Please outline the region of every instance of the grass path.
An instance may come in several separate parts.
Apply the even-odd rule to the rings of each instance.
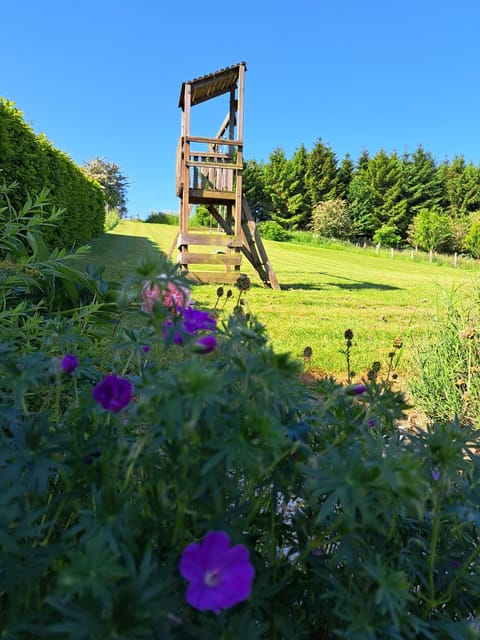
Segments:
[[[245,259],[241,269],[252,276],[252,287],[246,298],[250,309],[266,326],[274,348],[278,351],[287,351],[300,358],[306,345],[313,349],[312,367],[341,377],[345,372],[345,361],[340,352],[344,345],[343,334],[348,327],[354,331],[354,346],[352,350],[352,367],[360,374],[366,371],[375,359],[385,365],[395,337],[403,335],[405,342],[404,355],[400,369],[404,374],[411,365],[409,356],[414,342],[422,339],[428,334],[444,295],[450,295],[454,289],[464,298],[476,291],[479,270],[456,269],[451,266],[415,262],[405,259],[367,255],[361,251],[320,248],[316,246],[265,241],[265,246],[282,288],[280,292],[264,289]],[[114,230],[94,240],[88,261],[97,265],[106,264],[106,278],[121,279],[129,273],[143,256],[159,250],[167,252],[176,234],[176,227],[124,220]],[[197,302],[208,307],[215,304],[217,285],[195,285],[193,294]]]

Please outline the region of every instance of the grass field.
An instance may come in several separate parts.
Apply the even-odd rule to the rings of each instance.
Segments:
[[[265,290],[245,258],[241,270],[252,277],[252,287],[245,297],[249,308],[266,327],[275,350],[301,358],[305,347],[311,346],[313,355],[309,368],[343,378],[346,370],[345,359],[340,352],[344,345],[344,333],[347,328],[353,330],[352,367],[357,373],[357,379],[364,375],[374,360],[380,361],[385,370],[394,339],[398,336],[404,337],[404,348],[398,368],[401,377],[409,374],[411,348],[417,341],[425,339],[441,309],[443,297],[455,291],[459,297],[467,298],[476,294],[479,269],[471,264],[468,269],[455,268],[451,265],[411,261],[406,257],[374,254],[357,250],[327,249],[309,245],[265,241],[266,250],[281,285],[281,291]],[[177,227],[123,220],[116,228],[91,242],[92,251],[87,261],[97,265],[104,264],[107,279],[122,280],[143,257],[161,250],[166,253],[175,237]],[[195,285],[193,295],[199,305],[211,307],[215,304],[217,285]]]

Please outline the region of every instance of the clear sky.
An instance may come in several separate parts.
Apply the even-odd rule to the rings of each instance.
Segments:
[[[378,150],[412,152],[421,144],[439,161],[462,154],[467,162],[480,163],[480,0],[333,0],[223,1],[157,0],[0,0],[0,95],[14,102],[37,133],[43,132],[53,144],[79,164],[98,156],[118,164],[130,183],[127,206],[130,215],[145,218],[151,210],[178,211],[178,199],[175,194],[175,157],[180,128],[179,98],[181,83],[242,61],[246,61],[244,157],[266,162],[275,147],[282,147],[289,158],[302,143],[310,150],[319,137],[342,159],[347,152],[356,160],[364,148],[374,155]],[[191,130],[194,135],[214,135],[227,109],[218,116],[212,100],[212,112],[206,113],[208,102],[192,109],[205,109],[201,130]]]

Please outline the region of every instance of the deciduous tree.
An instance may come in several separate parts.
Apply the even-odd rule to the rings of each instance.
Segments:
[[[116,208],[122,218],[127,213],[126,202],[127,201],[126,192],[128,185],[128,180],[123,174],[118,165],[103,158],[98,157],[83,164],[82,169],[89,176],[97,181],[101,186],[104,192],[107,206],[107,208]]]
[[[415,216],[409,229],[409,238],[412,244],[431,253],[440,249],[447,245],[452,236],[452,222],[450,216],[441,210],[436,208],[428,209],[424,208]]]

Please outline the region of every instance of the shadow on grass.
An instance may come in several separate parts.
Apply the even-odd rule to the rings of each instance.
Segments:
[[[159,258],[165,254],[158,246],[146,237],[131,236],[127,235],[103,234],[90,241],[91,251],[86,255],[78,259],[78,264],[85,266],[91,264],[97,268],[105,265],[105,275],[109,278],[123,278],[130,274],[143,259],[148,258]]]
[[[354,290],[373,289],[382,291],[389,290],[400,290],[401,287],[383,284],[368,282],[357,282],[349,284],[343,283],[327,283],[328,286],[336,287],[345,290]]]
[[[377,290],[382,291],[399,290],[402,288],[396,286],[365,281],[359,281],[345,277],[341,279],[348,281],[346,282],[326,282],[321,284],[303,283],[296,283],[282,284],[281,288],[287,290],[287,289],[300,290],[313,290],[318,291],[326,288],[327,287],[336,287],[344,290],[348,290],[352,291],[357,290]],[[324,273],[319,274],[320,275],[330,276],[333,274]]]

